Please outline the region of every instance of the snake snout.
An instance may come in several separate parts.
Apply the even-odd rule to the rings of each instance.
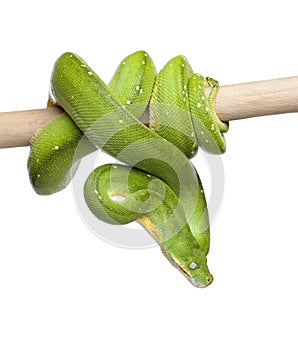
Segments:
[[[210,273],[210,277],[209,275],[206,279],[206,286],[205,284],[206,287],[210,285],[213,281],[213,277]]]

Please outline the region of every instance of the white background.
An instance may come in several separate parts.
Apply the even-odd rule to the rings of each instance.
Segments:
[[[158,247],[144,250],[131,250],[118,248],[99,239],[86,227],[77,210],[71,187],[50,197],[40,197],[34,193],[28,180],[26,165],[29,148],[0,149],[1,166],[0,183],[0,345],[1,349],[138,349],[263,349],[274,348],[297,349],[297,267],[298,263],[297,246],[297,201],[298,195],[297,176],[297,114],[265,117],[231,122],[227,140],[227,152],[222,158],[225,170],[225,194],[221,209],[212,227],[212,244],[208,262],[216,280],[206,289],[196,289],[164,258]],[[46,105],[50,74],[54,61],[63,51],[74,51],[84,58],[107,82],[122,58],[140,48],[148,51],[159,70],[168,59],[178,54],[184,54],[197,72],[218,79],[222,85],[297,75],[298,71],[297,30],[297,8],[294,1],[174,1],[114,1],[20,1],[12,0],[1,6],[0,19],[1,45],[0,72],[0,111],[41,108]],[[208,172],[202,169],[202,179],[208,193],[211,187]],[[198,168],[205,167],[197,161]]]

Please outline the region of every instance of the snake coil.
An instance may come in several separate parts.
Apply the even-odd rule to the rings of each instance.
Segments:
[[[81,158],[97,149],[101,149],[128,165],[104,165],[92,171],[85,183],[84,193],[87,204],[94,215],[104,221],[114,224],[123,224],[133,221],[139,222],[157,241],[168,260],[184,274],[193,285],[200,287],[208,286],[213,278],[208,269],[206,256],[209,250],[210,240],[208,212],[202,184],[196,171],[189,159],[195,155],[199,146],[210,153],[219,154],[225,152],[225,142],[223,134],[228,130],[228,124],[220,121],[215,112],[214,103],[218,87],[217,81],[194,73],[190,65],[184,56],[178,56],[170,60],[157,75],[153,62],[146,52],[139,51],[127,57],[121,62],[110,83],[106,85],[82,59],[73,53],[64,53],[56,62],[52,73],[49,106],[60,105],[65,111],[36,132],[31,141],[31,149],[28,161],[29,176],[33,187],[38,194],[49,195],[65,188],[74,174]],[[147,110],[149,117],[148,128],[140,120]],[[212,88],[208,97],[204,90],[207,86]],[[121,202],[115,200],[115,196],[122,196]]]

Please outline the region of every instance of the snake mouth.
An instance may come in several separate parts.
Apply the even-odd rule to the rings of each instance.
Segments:
[[[198,283],[190,274],[189,272],[184,269],[179,265],[177,265],[177,267],[182,273],[189,281],[192,285],[198,288],[204,288],[210,285],[211,284],[213,280],[213,276],[211,274],[206,278],[206,282],[204,283]]]
[[[199,287],[200,287],[194,280],[190,274],[184,269],[179,265],[177,265],[178,270],[190,281],[190,284],[191,282],[194,286]]]

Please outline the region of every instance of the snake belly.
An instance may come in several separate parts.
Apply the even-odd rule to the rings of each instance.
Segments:
[[[65,53],[57,60],[52,73],[50,99],[52,104],[62,106],[65,112],[51,121],[34,135],[31,142],[31,150],[28,162],[30,181],[38,194],[52,194],[64,188],[69,182],[75,171],[81,157],[100,148],[129,166],[117,166],[113,172],[116,181],[102,181],[111,178],[112,165],[99,167],[90,174],[85,185],[85,199],[91,211],[102,220],[112,223],[124,223],[136,220],[153,236],[170,262],[182,272],[196,287],[203,287],[211,284],[212,276],[208,270],[206,256],[209,250],[210,238],[208,212],[203,188],[196,170],[187,157],[194,156],[199,146],[212,153],[219,154],[225,152],[225,143],[223,135],[228,129],[228,125],[217,118],[214,108],[214,100],[219,84],[214,80],[194,73],[184,56],[178,56],[169,61],[157,76],[153,62],[146,52],[140,50],[122,60],[108,87],[80,57],[72,53]],[[149,128],[140,122],[140,118],[149,106]],[[115,194],[123,196],[124,200],[119,204],[112,199]],[[211,86],[211,93],[207,98],[203,90],[207,86]],[[158,189],[154,187],[158,181]]]

